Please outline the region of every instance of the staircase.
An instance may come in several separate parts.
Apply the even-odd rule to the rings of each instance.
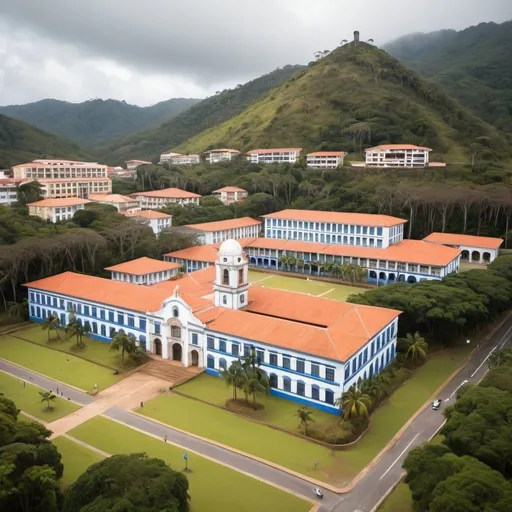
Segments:
[[[147,374],[169,382],[169,386],[175,387],[195,377],[204,371],[204,368],[192,367],[185,368],[179,363],[171,361],[153,359],[139,371],[142,373]]]

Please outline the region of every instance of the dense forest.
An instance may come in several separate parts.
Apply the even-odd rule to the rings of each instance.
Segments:
[[[94,99],[80,103],[73,103],[52,99],[47,99],[23,105],[13,105],[0,107],[0,114],[24,121],[38,128],[68,139],[77,144],[87,147],[106,143],[133,133],[153,127],[180,114],[201,100],[195,99],[175,98],[146,107],[141,107],[129,104],[123,101]]]
[[[303,66],[287,65],[242,85],[241,83],[232,89],[219,91],[213,96],[202,101],[173,119],[164,123],[160,127],[133,135],[108,144],[102,144],[96,148],[97,153],[101,159],[111,164],[118,164],[130,158],[140,158],[158,161],[160,154],[181,143],[200,132],[223,122],[239,113],[266,94],[272,89],[285,82],[297,73]]]
[[[477,115],[502,130],[512,133],[512,20],[501,24],[491,23],[483,23],[460,31],[446,30],[423,34],[410,34],[388,44],[384,49],[425,77],[441,85],[450,96],[457,99]]]
[[[244,151],[256,148],[275,147],[302,147],[305,151],[320,150],[346,150],[354,159],[361,160],[364,149],[378,144],[401,143],[424,145],[434,149],[431,160],[439,160],[454,164],[471,162],[475,151],[479,157],[488,161],[510,160],[512,153],[511,138],[477,117],[447,95],[439,86],[424,79],[385,52],[368,43],[347,43],[314,62],[239,114],[172,148],[179,152],[199,152],[215,147],[231,147]]]

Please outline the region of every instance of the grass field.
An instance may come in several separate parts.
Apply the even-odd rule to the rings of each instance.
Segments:
[[[52,378],[87,391],[92,391],[95,383],[100,390],[109,387],[122,377],[113,375],[112,370],[69,354],[60,352],[15,338],[9,335],[2,335],[0,339],[0,357]]]
[[[318,281],[302,279],[300,278],[277,275],[254,271],[249,271],[249,281],[260,286],[297,292],[328,298],[341,301],[345,301],[349,295],[366,292],[366,288],[341,284],[335,284]]]
[[[370,429],[359,443],[352,448],[334,453],[323,447],[256,423],[221,409],[175,394],[167,393],[147,402],[139,412],[173,426],[214,440],[289,468],[300,473],[335,484],[341,485],[350,480],[376,456],[415,412],[422,406],[446,379],[461,363],[470,348],[466,346],[435,355],[424,365],[379,408],[372,416]],[[296,426],[297,418],[293,416],[295,404],[277,399],[263,399],[268,407],[267,421],[284,426]],[[215,377],[203,376],[184,385],[179,389],[219,404],[220,390]],[[315,410],[313,417],[320,421],[321,413]],[[230,391],[226,386],[224,398],[230,397]],[[317,470],[314,469],[314,460],[319,462]]]
[[[53,403],[53,410],[45,412],[46,404],[41,402],[41,398],[39,394],[42,389],[36,386],[26,383],[24,386],[22,381],[5,373],[0,371],[0,392],[15,403],[17,408],[45,422],[52,422],[77,410],[80,406],[72,402],[59,398]]]
[[[65,437],[59,436],[52,441],[62,456],[62,462],[64,465],[64,472],[61,481],[63,487],[67,487],[76,481],[76,480],[89,466],[102,460],[103,458],[101,455]]]
[[[192,471],[187,474],[192,512],[229,511],[259,512],[263,510],[278,510],[282,512],[306,512],[311,508],[311,504],[292,495],[231,469],[189,452],[189,467]],[[73,429],[69,434],[74,437],[109,453],[116,454],[124,454],[138,452],[145,452],[150,456],[165,460],[172,468],[180,470],[184,467],[183,456],[184,450],[171,444],[144,434],[102,417],[96,417]]]
[[[487,269],[487,265],[485,264],[472,263],[465,261],[461,261],[460,266],[460,271],[463,272],[476,269]]]

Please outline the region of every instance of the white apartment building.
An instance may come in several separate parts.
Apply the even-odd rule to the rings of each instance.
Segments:
[[[92,201],[107,205],[114,206],[119,212],[140,210],[140,202],[132,197],[126,196],[119,194],[90,194],[88,198]]]
[[[258,237],[260,233],[262,223],[249,217],[242,217],[244,218],[231,219],[220,221],[186,225],[185,227],[198,233],[197,239],[199,243],[209,245],[221,242],[230,239],[237,239]]]
[[[206,160],[209,164],[213,164],[223,162],[228,162],[232,160],[232,158],[240,154],[240,151],[232,149],[226,148],[220,149],[215,149],[208,151],[204,153]]]
[[[175,166],[184,165],[196,165],[200,163],[200,155],[196,154],[192,154],[184,155],[177,153],[168,153],[163,155],[162,153],[160,163],[167,163],[171,165],[177,165]]]
[[[160,156],[160,158],[159,163],[162,164],[166,163],[170,163],[172,157],[181,156],[181,154],[179,153],[173,152],[169,152],[167,153],[162,153]]]
[[[112,189],[112,181],[108,178],[77,178],[55,179],[47,179],[46,178],[36,180],[43,186],[43,195],[47,198],[61,198],[74,197],[87,198],[92,194],[104,194],[111,193]],[[25,183],[33,180],[24,180]]]
[[[343,165],[344,159],[347,153],[340,151],[338,152],[334,151],[321,151],[307,154],[306,157],[307,167],[317,169],[335,169]]]
[[[140,203],[141,209],[157,209],[162,208],[169,204],[174,203],[182,205],[193,204],[199,204],[199,199],[203,196],[177,188],[166,188],[166,189],[143,192],[137,192],[132,194]]]
[[[151,227],[155,235],[157,235],[163,230],[172,227],[172,215],[167,214],[150,210],[145,210],[141,211],[126,211],[122,212],[125,216],[133,218],[142,223]]]
[[[252,163],[258,164],[281,163],[296,163],[299,159],[302,148],[275,148],[271,149],[257,149],[247,152],[247,159]]]
[[[212,192],[212,195],[217,198],[222,202],[227,205],[229,205],[233,203],[242,201],[246,199],[248,195],[248,191],[237,187],[228,186],[218,189]]]
[[[417,146],[409,144],[391,144],[387,145],[382,145],[371,148],[365,150],[365,163],[366,167],[402,167],[406,168],[421,167],[427,167],[429,164],[429,153],[433,149],[425,147]]]
[[[403,228],[406,221],[402,219],[385,215],[368,214],[288,209],[263,216],[265,220],[265,234],[266,238],[314,242],[365,247],[386,248],[403,240]]]
[[[127,170],[134,171],[140,166],[145,165],[152,165],[152,162],[148,161],[138,160],[134,159],[136,160],[130,160],[125,162]]]
[[[76,197],[69,197],[71,198],[50,199],[46,199],[28,204],[29,210],[29,215],[33,215],[53,223],[71,219],[78,210],[84,209],[84,205],[90,202],[89,200]]]
[[[176,263],[158,260],[146,257],[142,257],[137,259],[128,261],[120,264],[105,268],[105,269],[111,272],[111,280],[138,284],[141,285],[151,285],[177,277],[181,266]]]
[[[10,205],[18,201],[17,194],[17,185],[20,184],[21,180],[17,180],[13,178],[6,178],[2,177],[0,180],[0,204]]]

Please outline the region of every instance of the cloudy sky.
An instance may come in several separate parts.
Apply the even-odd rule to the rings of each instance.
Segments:
[[[0,105],[24,103],[50,97],[70,101],[82,101],[94,98],[114,98],[140,105],[148,105],[173,97],[204,97],[222,89],[244,82],[286,64],[308,63],[316,50],[332,49],[358,29],[362,38],[373,38],[378,46],[407,33],[448,28],[460,29],[485,21],[501,22],[512,18],[512,0],[0,0]]]

